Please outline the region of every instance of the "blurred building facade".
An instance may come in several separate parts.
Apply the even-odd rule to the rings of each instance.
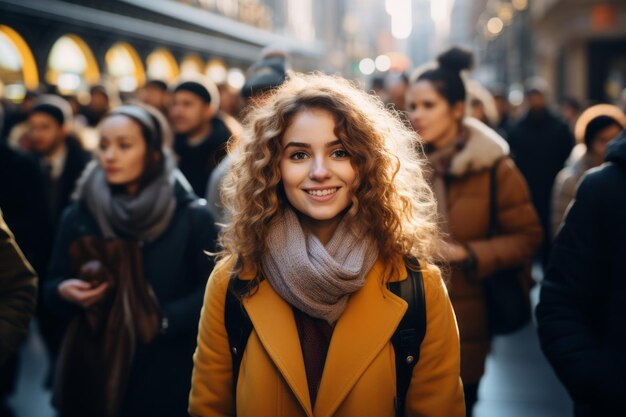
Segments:
[[[533,0],[530,9],[530,18],[537,39],[542,41],[536,43],[537,73],[555,86],[557,97],[572,96],[582,101],[599,102],[616,102],[621,92],[626,86],[626,2],[622,0]]]
[[[472,5],[470,16],[474,27],[474,42],[480,67],[475,76],[491,87],[504,86],[519,90],[527,78],[537,76],[546,80],[552,89],[552,98],[557,101],[567,97],[573,97],[584,103],[603,102],[617,102],[620,93],[626,86],[626,2],[618,0],[476,0]]]
[[[172,81],[181,74],[197,72],[206,73],[217,81],[232,81],[235,85],[241,83],[245,69],[257,59],[262,48],[270,45],[282,47],[290,54],[295,68],[304,71],[318,69],[333,70],[333,65],[327,58],[339,38],[344,1],[315,0],[0,0],[0,79],[4,85],[4,97],[17,99],[26,89],[33,89],[43,85],[57,85],[63,93],[71,93],[85,89],[87,85],[109,78],[122,91],[133,91],[151,77]]]

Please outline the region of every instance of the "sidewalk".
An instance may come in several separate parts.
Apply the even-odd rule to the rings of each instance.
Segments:
[[[486,372],[481,382],[479,400],[474,409],[474,417],[571,417],[573,413],[573,405],[567,393],[560,383],[540,350],[535,324],[531,323],[514,334],[495,338],[492,343],[492,348],[486,364]],[[539,285],[535,285],[531,294],[534,306],[538,302]]]
[[[540,351],[534,324],[530,324],[517,333],[504,337],[498,337],[493,341],[491,353],[486,362],[486,373],[481,383],[478,402],[475,408],[475,417],[572,417],[572,405],[567,394],[560,384]],[[50,405],[50,392],[43,389],[43,382],[48,363],[42,342],[37,332],[31,331],[21,357],[21,372],[16,393],[11,401],[16,413],[14,417],[54,417],[54,412]],[[532,293],[535,302],[538,297],[538,285]]]

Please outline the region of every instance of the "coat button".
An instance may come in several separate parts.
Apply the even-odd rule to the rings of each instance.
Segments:
[[[411,364],[413,363],[415,358],[413,357],[415,356],[410,355],[406,357],[406,362],[407,364]]]
[[[238,354],[238,349],[235,347],[233,347],[232,350],[233,354],[236,355]]]

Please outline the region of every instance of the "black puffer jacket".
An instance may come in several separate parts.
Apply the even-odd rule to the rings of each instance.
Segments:
[[[582,181],[573,204],[556,239],[549,265],[542,287],[540,304],[537,309],[538,329],[543,351],[575,402],[577,416],[626,416],[626,161],[626,130],[609,146],[606,155],[607,163],[589,172]]]

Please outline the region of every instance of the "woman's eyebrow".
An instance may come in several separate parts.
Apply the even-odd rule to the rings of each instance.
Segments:
[[[307,148],[311,148],[311,145],[306,143],[298,142],[289,142],[284,146],[284,150],[285,149],[289,147],[296,147]]]
[[[311,145],[307,143],[299,142],[289,142],[284,146],[284,150],[285,148],[292,147],[311,148]],[[326,143],[325,146],[327,148],[335,146],[341,144],[341,141],[337,139],[331,142]]]

